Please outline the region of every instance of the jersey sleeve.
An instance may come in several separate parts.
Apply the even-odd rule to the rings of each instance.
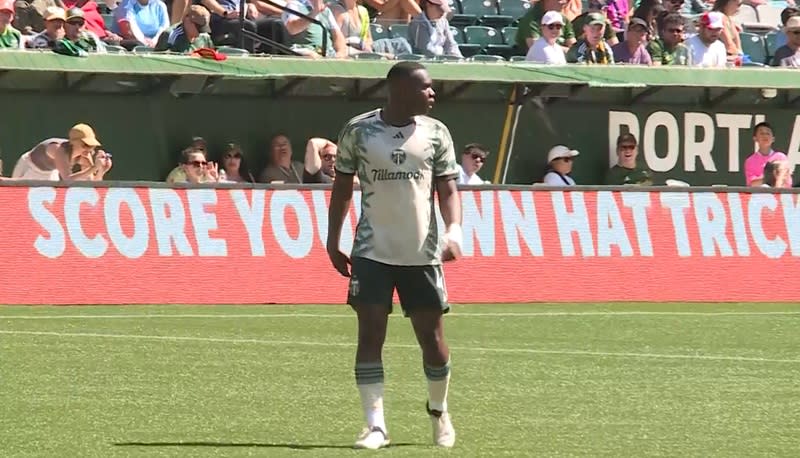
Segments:
[[[358,141],[356,127],[352,124],[348,123],[342,130],[339,136],[337,148],[337,155],[335,165],[335,169],[337,173],[348,174],[352,175],[356,173],[358,168]]]
[[[448,128],[441,124],[436,124],[436,137],[433,168],[434,170],[434,176],[439,177],[452,176],[457,177],[459,173],[458,165],[456,161],[456,157],[452,138]]]

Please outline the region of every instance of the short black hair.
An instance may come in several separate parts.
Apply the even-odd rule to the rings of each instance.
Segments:
[[[789,6],[791,7],[786,7],[781,13],[781,23],[785,26],[788,19],[794,16],[800,15],[800,11],[797,7],[793,7]]]
[[[619,135],[617,139],[617,147],[618,147],[625,143],[633,143],[634,145],[638,145],[638,142],[636,138],[633,134],[629,133],[625,133],[620,135]]]
[[[462,156],[464,154],[470,154],[477,153],[481,154],[485,157],[489,155],[489,151],[484,145],[477,143],[470,143],[465,146],[462,152]]]
[[[665,12],[658,16],[656,20],[659,32],[661,31],[665,31],[674,26],[685,26],[685,21],[683,17],[678,13],[669,13]]]
[[[758,122],[754,127],[752,133],[753,131],[753,136],[755,136],[759,128],[764,127],[768,128],[772,134],[774,131],[770,123],[766,122]]]
[[[387,74],[386,79],[390,82],[394,80],[410,78],[415,71],[422,70],[426,70],[426,67],[421,63],[414,61],[403,61],[394,65]]]

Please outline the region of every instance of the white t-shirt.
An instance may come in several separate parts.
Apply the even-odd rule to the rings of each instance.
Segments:
[[[536,40],[530,48],[526,56],[526,60],[539,63],[550,64],[567,64],[565,54],[562,48],[556,43],[552,44],[548,44],[544,37],[541,37]]]
[[[698,34],[687,39],[684,43],[690,51],[691,62],[690,66],[713,67],[725,67],[727,63],[727,54],[725,46],[719,39],[707,47]]]
[[[564,175],[562,180],[562,176],[555,172],[550,171],[546,174],[543,181],[545,185],[552,186],[565,186],[576,185],[576,183],[569,175]],[[564,178],[568,181],[565,183]]]
[[[468,176],[460,165],[458,165],[459,173],[458,185],[480,185],[486,183],[476,174]]]
[[[413,123],[401,127],[393,126],[383,121],[380,108],[353,118],[345,125],[339,137],[336,171],[343,174],[357,174],[360,181],[362,210],[350,256],[365,258],[391,265],[437,265],[441,263],[438,229],[434,205],[435,177],[457,177],[459,172],[453,142],[448,128],[441,122],[427,116],[416,116]]]
[[[60,179],[59,173],[57,169],[49,170],[43,170],[35,165],[31,158],[31,152],[25,152],[19,159],[16,164],[12,173],[12,178],[19,179],[35,180],[54,181],[59,181]]]

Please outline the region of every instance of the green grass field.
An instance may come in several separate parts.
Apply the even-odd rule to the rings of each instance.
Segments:
[[[507,305],[455,306],[446,323],[453,363],[450,408],[458,436],[456,447],[450,451],[431,448],[430,425],[424,411],[426,392],[420,357],[408,322],[396,311],[392,318],[385,354],[387,423],[394,446],[378,452],[385,456],[796,456],[800,455],[800,304],[620,304],[616,305]],[[0,456],[108,457],[123,456],[337,456],[375,452],[350,450],[363,421],[353,377],[355,317],[345,306],[129,306],[125,307],[0,307]]]

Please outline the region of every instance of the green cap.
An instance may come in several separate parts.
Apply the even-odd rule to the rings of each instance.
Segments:
[[[606,18],[600,13],[596,12],[595,12],[588,13],[586,25],[606,24]]]

